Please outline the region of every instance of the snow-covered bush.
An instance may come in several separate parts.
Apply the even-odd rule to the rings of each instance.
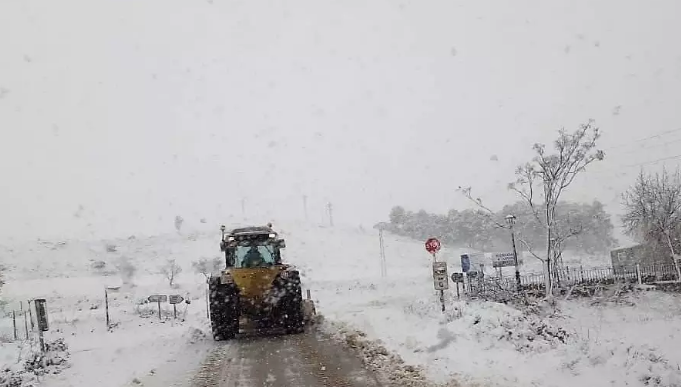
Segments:
[[[68,347],[62,338],[46,343],[46,353],[41,353],[38,342],[32,341],[25,342],[17,346],[18,356],[18,361],[13,364],[6,364],[0,371],[0,386],[7,387],[31,387],[37,385],[38,377],[48,374],[58,374],[65,368],[69,366],[68,360],[70,355],[68,351]]]

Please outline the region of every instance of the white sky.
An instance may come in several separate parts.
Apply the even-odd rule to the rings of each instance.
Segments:
[[[177,213],[194,223],[202,217],[218,224],[230,214],[241,215],[241,197],[247,197],[247,214],[264,219],[302,218],[302,195],[308,195],[311,218],[321,220],[325,201],[334,202],[336,222],[370,225],[385,218],[394,204],[440,212],[468,205],[455,189],[468,184],[493,207],[513,198],[505,189],[516,165],[530,158],[532,143],[551,141],[561,126],[571,129],[593,117],[602,130],[607,159],[577,182],[569,198],[604,201],[612,212],[619,211],[618,196],[633,179],[638,167],[622,167],[681,154],[681,130],[642,143],[634,140],[681,127],[678,107],[681,99],[680,1],[672,0],[433,1],[375,1],[73,0],[1,0],[0,5],[0,231],[1,237],[54,236],[108,236],[171,231]]]

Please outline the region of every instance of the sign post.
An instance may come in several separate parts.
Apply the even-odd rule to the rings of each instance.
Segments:
[[[178,304],[185,300],[184,299],[182,296],[178,295],[170,295],[169,298],[169,303],[173,305],[174,319],[177,319],[177,313],[176,304]]]
[[[110,327],[109,305],[108,302],[108,290],[105,286],[105,314],[106,326],[108,330]]]
[[[451,277],[452,281],[456,284],[457,294],[457,299],[460,299],[460,293],[459,284],[463,284],[464,282],[464,277],[463,273],[452,273]]]
[[[157,302],[158,306],[158,312],[159,320],[161,320],[162,319],[161,314],[161,302],[166,302],[168,299],[167,295],[152,295],[148,297],[148,301],[151,302]]]
[[[46,304],[46,299],[40,298],[38,299],[34,299],[34,304],[36,311],[36,317],[38,326],[39,334],[39,340],[42,353],[45,353],[46,349],[44,339],[44,332],[49,330],[49,325]]]
[[[439,290],[440,294],[441,309],[444,314],[445,308],[444,290],[448,289],[449,287],[446,262],[438,262],[436,254],[441,249],[441,245],[438,239],[434,238],[429,238],[425,243],[425,248],[433,256],[433,266],[432,264],[434,285],[435,290]]]

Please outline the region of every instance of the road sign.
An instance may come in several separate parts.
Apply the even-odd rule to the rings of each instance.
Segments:
[[[435,290],[445,290],[449,288],[449,284],[448,280],[449,280],[447,273],[447,262],[433,262],[433,277]]]
[[[454,272],[456,273],[452,273],[451,277],[452,281],[456,284],[457,295],[457,299],[460,299],[460,284],[464,283],[464,274],[462,273]]]
[[[175,305],[173,304],[178,304],[184,301],[184,299],[182,296],[178,295],[170,295],[169,298],[169,303]]]
[[[464,254],[460,256],[461,260],[462,271],[465,272],[466,272],[470,271],[471,264],[469,255],[468,254]]]
[[[434,254],[440,250],[441,246],[441,245],[438,239],[434,238],[429,238],[425,243],[425,247],[428,252],[432,254]]]
[[[492,259],[493,257],[492,265],[494,268],[498,268],[515,266],[515,255],[511,252],[509,253],[494,253]],[[521,260],[517,261],[520,265]]]
[[[152,295],[148,297],[148,301],[151,302],[155,302],[159,303],[162,302],[166,302],[168,299],[167,295]]]

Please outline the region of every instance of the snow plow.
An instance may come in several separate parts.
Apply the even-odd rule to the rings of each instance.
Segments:
[[[222,236],[220,247],[225,255],[225,268],[219,275],[209,279],[209,308],[212,331],[215,341],[233,339],[242,329],[250,325],[258,330],[269,329],[283,329],[287,334],[302,333],[307,325],[312,324],[316,311],[308,290],[306,299],[303,298],[299,271],[290,265],[282,263],[281,250],[285,248],[285,241],[268,225],[264,227],[249,227],[239,228],[226,232],[225,226],[221,226]]]

